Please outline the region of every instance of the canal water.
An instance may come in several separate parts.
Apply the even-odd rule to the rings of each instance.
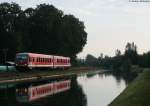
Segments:
[[[54,79],[35,82],[30,82],[14,84],[6,84],[0,85],[0,106],[106,106],[116,97],[124,90],[127,85],[127,81],[124,78],[120,77],[119,78],[111,74],[106,73],[102,74],[98,73],[92,73],[90,74],[84,74],[77,76],[73,76],[63,77],[58,79]]]

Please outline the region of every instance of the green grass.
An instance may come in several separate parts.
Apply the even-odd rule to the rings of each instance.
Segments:
[[[144,72],[140,74],[133,82],[128,85],[128,87],[109,105],[107,106],[150,106],[150,68],[149,70],[147,69],[143,71]]]

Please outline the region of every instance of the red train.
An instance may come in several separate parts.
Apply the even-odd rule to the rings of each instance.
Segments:
[[[69,57],[58,56],[52,55],[39,54],[33,53],[17,53],[16,56],[15,60],[16,68],[19,69],[26,69],[41,68],[49,68],[53,69],[58,68],[63,68],[61,69],[69,68],[71,66],[70,59]]]

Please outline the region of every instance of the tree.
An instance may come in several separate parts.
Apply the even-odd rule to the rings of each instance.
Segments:
[[[7,59],[12,60],[14,59],[15,54],[17,46],[17,36],[15,36],[16,28],[17,30],[16,26],[17,18],[19,14],[21,11],[20,6],[18,4],[14,3],[8,4],[10,3],[1,3],[0,6],[0,47],[1,53],[0,54],[2,61],[0,62],[3,62],[4,54],[2,52],[4,49],[7,49],[9,54],[7,57]]]
[[[137,64],[138,60],[137,49],[137,47],[134,43],[134,42],[130,43],[127,43],[125,50],[125,59],[130,59],[133,65],[134,63],[134,65]]]
[[[89,53],[86,57],[86,61],[85,61],[87,66],[98,66],[98,59],[92,55],[90,54]]]
[[[59,41],[61,46],[59,50],[59,54],[62,54],[67,55],[71,57],[75,56],[77,53],[81,52],[86,43],[87,39],[87,34],[84,29],[85,27],[83,23],[84,22],[79,21],[79,19],[74,17],[73,15],[65,15],[63,18],[61,29],[60,33],[61,32],[63,33],[59,34],[61,36],[59,37],[60,39]]]
[[[1,3],[0,6],[0,50],[8,48],[10,59],[13,60],[15,56],[16,52],[32,52],[48,54],[60,55],[67,56],[71,57],[72,61],[75,61],[76,55],[80,52],[81,52],[83,48],[86,43],[87,37],[87,33],[85,32],[85,28],[84,23],[74,16],[72,15],[66,15],[60,10],[54,7],[53,5],[43,4],[38,5],[35,9],[31,8],[27,8],[26,10],[21,10],[21,8],[18,4],[14,3]],[[3,56],[3,55],[0,51],[0,55]]]
[[[51,5],[41,4],[35,9],[35,13],[32,13],[31,19],[30,19],[32,23],[30,30],[30,37],[32,42],[31,49],[32,47],[31,51],[42,53],[53,54],[67,56],[71,57],[74,61],[75,59],[77,54],[82,51],[83,48],[86,43],[87,39],[87,34],[84,29],[85,29],[83,22],[79,21],[79,19],[72,15],[64,15],[63,12],[57,9],[53,6]]]
[[[118,56],[116,57],[121,56],[121,52],[118,48],[115,52],[115,56]]]

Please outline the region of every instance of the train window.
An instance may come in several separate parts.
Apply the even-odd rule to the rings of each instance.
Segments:
[[[17,55],[16,59],[21,60],[25,60],[29,57],[26,55]]]
[[[32,58],[32,62],[34,62],[34,58]]]

